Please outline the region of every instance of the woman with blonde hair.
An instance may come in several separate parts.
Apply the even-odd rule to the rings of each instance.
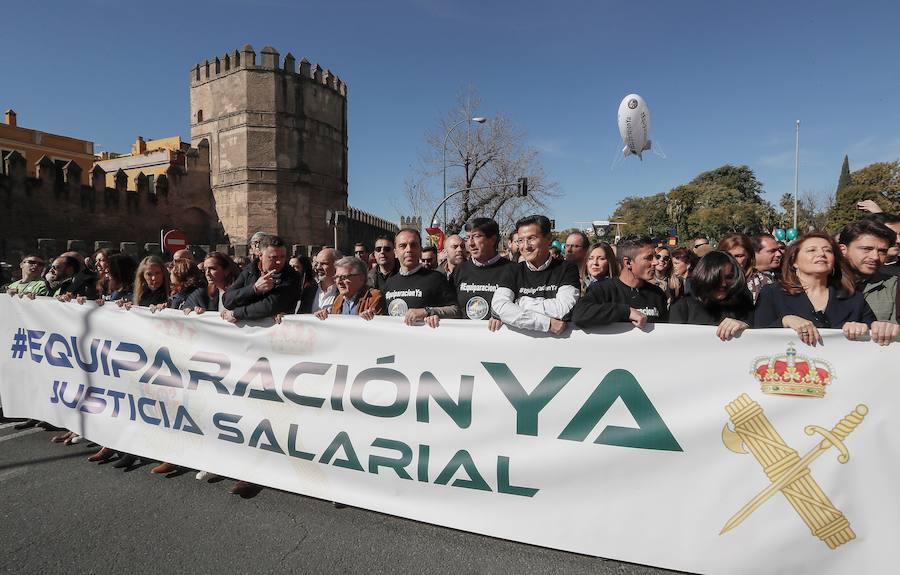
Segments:
[[[649,282],[658,287],[665,293],[668,304],[681,297],[684,291],[683,279],[673,273],[673,269],[672,260],[669,248],[663,246],[655,247],[654,265],[654,276]]]
[[[144,307],[160,304],[168,304],[169,279],[165,264],[161,258],[155,255],[145,256],[140,263],[136,272],[133,285],[133,294],[130,305],[136,305]]]

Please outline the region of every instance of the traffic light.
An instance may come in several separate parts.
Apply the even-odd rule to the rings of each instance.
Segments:
[[[519,197],[526,197],[528,190],[528,181],[527,177],[520,177],[517,181],[517,191]]]

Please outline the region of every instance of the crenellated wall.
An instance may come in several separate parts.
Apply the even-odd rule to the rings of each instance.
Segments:
[[[191,242],[197,244],[215,244],[224,242],[224,230],[218,224],[209,182],[209,143],[201,141],[199,146],[185,153],[185,166],[171,166],[164,174],[157,176],[151,190],[146,174],[140,173],[134,178],[133,191],[128,190],[128,176],[120,169],[113,176],[114,187],[107,187],[107,173],[97,164],[89,174],[83,174],[80,166],[74,161],[60,167],[45,156],[35,163],[36,177],[29,177],[24,158],[15,152],[6,156],[0,183],[0,256],[10,256],[35,247],[39,238],[78,238],[91,247],[96,240],[108,241],[115,245],[125,242],[158,242],[161,228],[179,228],[186,232]]]
[[[192,144],[206,138],[210,144],[211,183],[220,219],[232,243],[237,243],[259,230],[279,234],[291,242],[304,245],[328,245],[332,232],[325,223],[325,211],[347,210],[347,85],[333,73],[302,58],[299,62],[289,53],[282,59],[275,49],[266,46],[258,54],[249,46],[193,66],[190,73]]]

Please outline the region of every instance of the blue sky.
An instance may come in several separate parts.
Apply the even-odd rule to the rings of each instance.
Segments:
[[[499,2],[416,0],[374,2],[202,1],[168,5],[91,0],[79,2],[17,2],[4,5],[0,59],[0,109],[15,108],[22,126],[93,140],[103,150],[127,152],[137,134],[147,138],[189,134],[188,70],[197,62],[251,43],[258,52],[266,44],[330,68],[349,85],[350,203],[357,207],[396,221],[404,183],[425,148],[424,139],[466,86],[476,87],[482,98],[481,115],[505,114],[527,133],[528,142],[539,150],[546,173],[565,194],[550,208],[559,228],[609,215],[621,197],[664,192],[703,171],[728,163],[749,165],[765,185],[767,199],[774,203],[794,186],[794,122],[802,120],[800,189],[822,195],[833,193],[844,153],[849,154],[852,170],[872,162],[900,158],[900,33],[900,6],[891,2],[653,2],[547,1]],[[629,158],[609,168],[621,146],[615,119],[619,101],[630,92],[642,94],[652,112],[652,138],[668,157]]]

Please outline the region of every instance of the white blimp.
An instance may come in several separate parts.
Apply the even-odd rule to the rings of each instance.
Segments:
[[[651,149],[651,142],[649,138],[650,128],[650,111],[642,97],[636,94],[629,94],[622,100],[618,109],[618,125],[620,134],[624,144],[622,152],[624,156],[635,155],[642,159],[642,153]]]

